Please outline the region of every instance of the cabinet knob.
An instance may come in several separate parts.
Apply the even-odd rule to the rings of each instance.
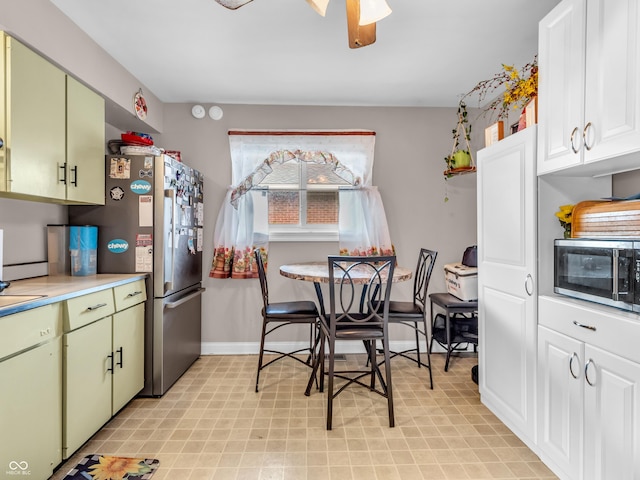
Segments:
[[[4,142],[2,138],[0,138],[0,147],[1,149],[4,145]]]

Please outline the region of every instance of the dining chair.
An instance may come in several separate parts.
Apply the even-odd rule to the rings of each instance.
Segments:
[[[401,324],[412,328],[415,332],[415,348],[397,352],[391,352],[391,357],[401,356],[417,363],[418,367],[425,367],[429,370],[430,388],[433,389],[433,380],[431,368],[430,345],[428,336],[427,293],[431,276],[437,256],[437,251],[421,248],[419,254],[414,280],[412,301],[389,300],[389,324]],[[427,359],[426,365],[421,359],[420,338],[421,334],[425,338]],[[415,358],[409,354],[415,351]]]
[[[388,330],[388,306],[396,260],[395,256],[328,256],[329,280],[329,311],[320,317],[320,348],[305,394],[308,396],[319,372],[319,390],[324,390],[325,361],[328,361],[327,379],[328,383],[327,416],[326,429],[332,430],[333,400],[350,385],[355,384],[362,386],[386,398],[388,408],[389,426],[394,427],[394,416]],[[364,343],[368,361],[364,368],[335,370],[336,341],[355,341]],[[375,341],[382,341],[384,361],[379,365],[376,361]],[[364,292],[366,309],[359,308],[361,292]],[[336,390],[335,383],[336,378],[344,382]],[[381,310],[373,307],[384,302],[385,307]],[[365,383],[363,379],[369,375],[369,382]],[[376,387],[376,378],[380,381],[380,386]],[[384,365],[384,377],[380,368]],[[329,351],[325,357],[325,347]]]
[[[319,341],[318,330],[318,322],[319,314],[316,304],[312,301],[300,300],[284,302],[270,302],[266,272],[262,256],[259,249],[255,249],[254,254],[257,267],[263,303],[262,313],[263,321],[255,389],[258,393],[260,373],[263,369],[277,361],[286,357],[291,358],[308,366],[312,367],[316,356],[315,352]],[[309,338],[309,346],[304,348],[289,352],[284,352],[265,348],[265,339],[271,333],[287,325],[299,325],[308,324],[310,329]],[[264,364],[264,353],[279,355]],[[303,352],[309,352],[306,361],[295,355]]]

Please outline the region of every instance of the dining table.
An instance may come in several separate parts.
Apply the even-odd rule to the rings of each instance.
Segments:
[[[285,264],[280,266],[280,274],[285,277],[302,281],[313,282],[318,299],[321,315],[325,315],[324,301],[322,292],[321,285],[329,283],[329,269],[328,262],[313,261],[299,263]],[[405,267],[395,266],[392,281],[394,283],[405,281],[412,278],[412,270]],[[362,271],[354,270],[350,272],[350,277],[354,284],[358,284],[366,286],[370,279],[370,271]],[[334,278],[334,282],[338,283],[342,281],[339,275]],[[363,299],[365,293],[363,290]]]

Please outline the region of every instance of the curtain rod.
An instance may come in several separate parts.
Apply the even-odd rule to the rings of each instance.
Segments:
[[[338,136],[342,135],[363,136],[374,136],[377,134],[373,131],[298,131],[300,130],[292,131],[257,131],[229,130],[227,135],[234,135],[277,136]]]

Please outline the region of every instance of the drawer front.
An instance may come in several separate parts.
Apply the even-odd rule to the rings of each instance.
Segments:
[[[614,353],[635,362],[640,362],[640,351],[637,347],[637,343],[640,338],[640,316],[635,313],[627,312],[597,304],[568,298],[540,296],[539,301],[538,317],[539,324],[578,340]]]
[[[65,332],[77,329],[99,319],[110,315],[115,312],[115,305],[112,287],[94,293],[67,300],[65,303],[66,309],[64,321],[64,330]]]
[[[18,352],[25,349],[47,341],[60,335],[62,330],[62,313],[61,303],[55,303],[14,314],[0,317],[0,359]]]
[[[115,307],[116,311],[120,311],[145,301],[146,299],[146,289],[145,280],[140,280],[120,286],[114,288]]]

